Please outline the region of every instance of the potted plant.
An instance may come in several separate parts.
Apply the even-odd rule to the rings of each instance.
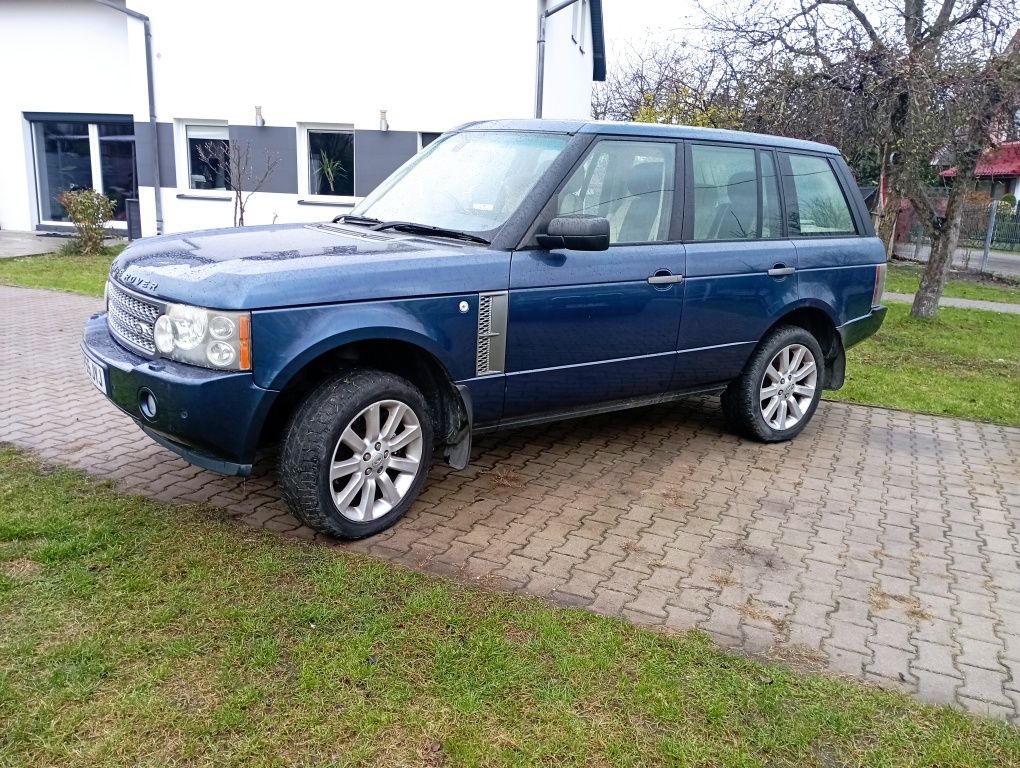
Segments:
[[[345,174],[345,170],[341,160],[332,158],[328,155],[324,149],[319,154],[319,168],[322,178],[328,186],[329,190],[329,194],[335,194],[335,182],[337,177],[343,177]],[[320,187],[319,191],[322,193],[320,181]]]

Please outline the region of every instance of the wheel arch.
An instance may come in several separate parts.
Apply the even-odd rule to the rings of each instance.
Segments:
[[[825,375],[822,385],[824,389],[839,389],[844,384],[846,363],[844,346],[835,319],[835,312],[825,303],[814,301],[807,301],[789,309],[769,327],[765,335],[778,327],[791,325],[801,327],[813,335],[822,349],[825,362]]]
[[[454,383],[449,371],[431,340],[409,331],[391,328],[380,329],[362,328],[357,333],[345,334],[322,342],[303,356],[301,360],[287,367],[286,377],[280,376],[276,382],[279,393],[262,427],[259,446],[275,443],[297,406],[327,379],[343,370],[362,368],[386,371],[408,380],[420,390],[429,408],[437,441],[441,445],[449,445],[458,441],[470,419],[469,406]]]

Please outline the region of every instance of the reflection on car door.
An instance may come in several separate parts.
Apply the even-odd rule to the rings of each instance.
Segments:
[[[683,300],[684,248],[677,242],[680,234],[676,186],[679,143],[601,139],[595,142],[547,208],[545,216],[581,214],[603,216],[610,220],[610,249],[601,252],[533,249],[514,252],[511,262],[504,415],[508,418],[666,391],[669,385]]]

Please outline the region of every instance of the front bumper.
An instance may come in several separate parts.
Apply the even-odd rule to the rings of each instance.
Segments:
[[[877,332],[884,320],[888,309],[884,306],[875,306],[869,314],[848,322],[838,329],[841,337],[844,349],[847,349]]]
[[[257,387],[250,372],[221,372],[166,360],[149,360],[123,348],[111,337],[104,313],[93,316],[85,326],[82,348],[86,354],[106,368],[106,396],[138,424],[151,438],[198,466],[227,475],[246,475],[250,473],[262,428],[278,392]],[[142,400],[149,392],[156,403],[155,413],[150,417],[142,412]]]

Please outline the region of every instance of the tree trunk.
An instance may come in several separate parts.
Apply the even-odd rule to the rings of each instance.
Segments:
[[[921,318],[935,318],[939,303],[952,262],[952,258],[958,243],[962,226],[962,219],[967,198],[974,187],[974,180],[972,170],[967,173],[958,173],[954,181],[947,204],[944,224],[932,241],[928,264],[922,274],[919,288],[915,296],[911,310],[911,316]]]
[[[885,208],[881,213],[878,220],[877,233],[886,248],[887,259],[891,258],[895,247],[896,229],[901,203],[901,196],[890,188],[887,193],[887,200]]]

